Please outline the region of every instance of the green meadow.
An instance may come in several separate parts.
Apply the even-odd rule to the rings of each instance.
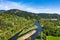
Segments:
[[[48,36],[46,36],[46,40],[60,40],[60,37]]]

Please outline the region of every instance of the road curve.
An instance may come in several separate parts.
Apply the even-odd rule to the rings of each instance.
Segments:
[[[35,33],[36,33],[37,30],[34,30],[30,32],[17,39],[18,40],[24,40],[28,38]]]

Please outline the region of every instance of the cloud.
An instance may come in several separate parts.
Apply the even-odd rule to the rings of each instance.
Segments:
[[[7,1],[3,2],[2,0],[0,3],[0,10],[5,10],[14,9],[18,9],[31,12],[36,12],[37,10],[28,6],[29,5],[22,4],[21,2],[19,3]]]
[[[25,6],[20,3],[12,2],[6,1],[8,2],[1,2],[0,5],[0,9],[8,10],[9,9],[21,9],[25,7]]]
[[[27,5],[20,3],[12,2],[8,1],[4,2],[1,1],[0,6],[1,11],[2,9],[5,10],[14,9],[18,9],[31,12],[35,12],[38,13],[38,10],[34,9],[35,8],[30,7]]]
[[[20,3],[14,2],[13,2],[5,0],[6,1],[0,0],[0,10],[5,10],[14,9],[18,9],[30,12],[37,13],[60,13],[58,9],[46,8],[38,8],[26,5],[26,4],[19,2]]]

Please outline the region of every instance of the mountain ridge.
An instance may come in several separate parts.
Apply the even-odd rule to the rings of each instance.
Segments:
[[[23,17],[23,16],[27,18],[27,17],[32,18],[34,17],[34,19],[37,18],[41,18],[50,19],[55,18],[53,19],[57,18],[55,19],[60,19],[60,15],[56,13],[55,14],[53,13],[54,14],[46,13],[34,13],[21,10],[17,9],[12,9],[8,10],[1,13],[6,13],[13,14]],[[1,12],[1,11],[0,10],[0,12]]]

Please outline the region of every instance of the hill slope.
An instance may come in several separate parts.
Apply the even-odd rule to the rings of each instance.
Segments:
[[[20,10],[16,9],[12,9],[10,10],[4,11],[0,11],[0,40],[7,40],[13,36],[18,32],[22,30],[21,34],[20,32],[21,35],[33,29],[34,29],[38,28],[34,25],[34,23],[36,20],[40,20],[42,23],[43,24],[44,24],[45,20],[44,21],[43,23],[43,20],[42,21],[39,19],[56,19],[60,19],[60,15],[56,14],[51,14],[43,13],[37,14],[33,13]],[[50,20],[49,22],[51,22]],[[55,23],[57,23],[56,21]],[[53,20],[53,22],[54,22],[54,21]],[[2,35],[3,35],[3,36],[2,37]]]
[[[33,29],[36,29],[36,27],[33,25],[34,24],[34,20],[32,19],[32,20],[28,20],[23,17],[19,17],[20,16],[14,15],[14,14],[11,15],[11,14],[8,14],[8,13],[0,13],[0,40],[7,40],[16,34],[16,33],[22,30],[21,34],[23,34],[26,33],[28,31]],[[24,30],[26,30],[25,32]],[[33,25],[33,26],[32,25]],[[34,27],[33,27],[34,26]],[[3,36],[2,36],[3,35]]]

